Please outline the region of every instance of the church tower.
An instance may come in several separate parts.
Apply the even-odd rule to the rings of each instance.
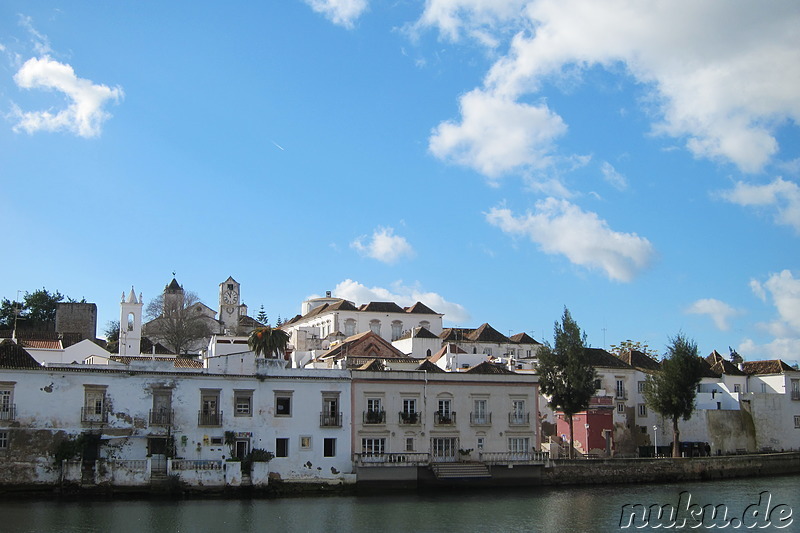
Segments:
[[[219,285],[219,319],[223,324],[226,333],[235,335],[238,329],[240,316],[246,315],[246,306],[240,304],[240,284],[230,277]]]
[[[138,300],[132,287],[127,299],[123,291],[122,295],[120,308],[119,355],[137,356],[140,355],[140,346],[142,335],[142,314],[143,300],[140,292]]]

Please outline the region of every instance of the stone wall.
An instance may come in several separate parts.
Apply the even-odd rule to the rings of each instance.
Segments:
[[[60,333],[80,333],[83,339],[88,339],[93,341],[96,337],[97,321],[97,306],[93,303],[58,303],[56,310],[56,331]]]
[[[632,459],[587,460],[565,460],[551,461],[542,473],[542,485],[634,483],[708,480],[730,478],[800,473],[800,452],[696,458]]]

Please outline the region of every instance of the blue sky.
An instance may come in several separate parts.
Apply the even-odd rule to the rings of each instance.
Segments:
[[[538,340],[552,338],[552,327],[566,305],[596,347],[631,338],[660,351],[679,330],[696,340],[702,354],[736,348],[746,358],[800,359],[800,134],[800,7],[796,2],[497,0],[368,1],[364,0],[288,0],[260,6],[250,2],[29,2],[6,0],[0,6],[0,202],[5,227],[5,259],[0,266],[0,297],[43,287],[98,303],[99,329],[118,316],[119,296],[133,285],[148,301],[173,277],[216,309],[217,285],[231,275],[242,284],[242,295],[253,315],[263,303],[272,321],[299,313],[300,301],[328,290],[353,301],[392,300],[408,305],[419,299],[445,315],[447,325],[474,327],[487,321],[503,333],[527,331]]]

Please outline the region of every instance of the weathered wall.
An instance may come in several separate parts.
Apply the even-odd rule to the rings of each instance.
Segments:
[[[60,333],[81,333],[84,339],[94,340],[96,337],[97,315],[97,306],[93,303],[58,303],[56,309],[56,331]]]

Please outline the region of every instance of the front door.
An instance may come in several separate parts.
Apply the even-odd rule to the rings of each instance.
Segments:
[[[458,446],[456,437],[438,437],[431,439],[431,444],[432,460],[436,462],[455,462]]]
[[[242,460],[246,457],[250,450],[249,449],[250,444],[249,440],[237,440],[235,444],[235,455],[238,459]]]
[[[148,438],[148,450],[151,457],[151,472],[155,474],[161,474],[166,475],[167,471],[167,438]]]

